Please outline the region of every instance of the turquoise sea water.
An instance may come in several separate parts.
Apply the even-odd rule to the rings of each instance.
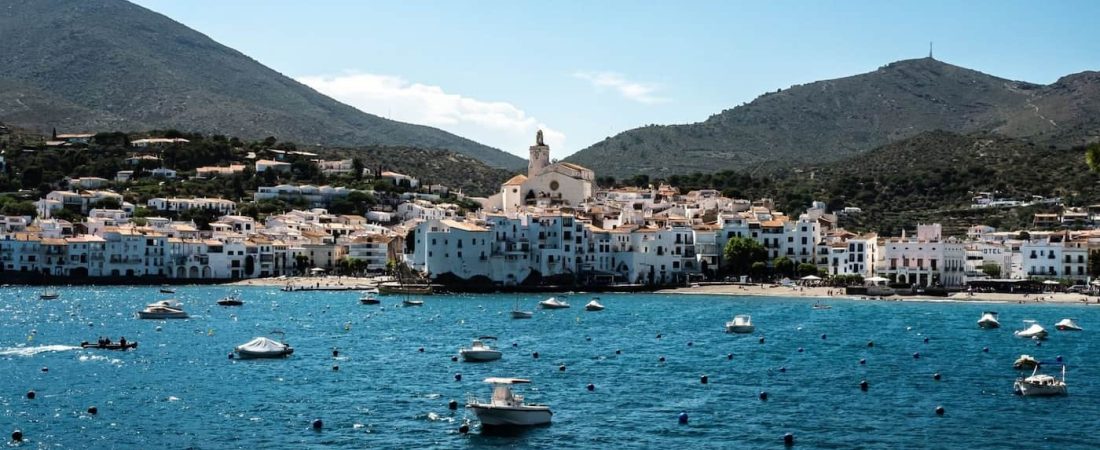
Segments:
[[[809,299],[653,295],[601,295],[604,312],[584,312],[587,294],[569,295],[572,310],[538,311],[532,320],[511,320],[508,315],[517,297],[528,310],[542,297],[505,295],[428,296],[422,308],[400,308],[400,298],[383,296],[383,307],[359,305],[355,292],[281,292],[274,288],[243,288],[243,308],[219,308],[215,303],[230,287],[180,287],[175,296],[193,316],[189,320],[151,321],[133,318],[142,305],[168,297],[149,287],[62,287],[60,300],[42,301],[31,287],[0,289],[0,431],[4,440],[17,428],[26,436],[22,448],[591,448],[783,448],[782,435],[793,432],[797,448],[1097,448],[1095,419],[1100,409],[1100,346],[1094,344],[1100,325],[1100,307],[1073,305],[991,305],[831,300],[832,310],[813,310]],[[490,388],[479,381],[488,376],[526,377],[534,381],[527,399],[552,405],[554,424],[507,436],[457,433],[466,412],[447,410],[449,399],[463,404],[470,393],[487,398]],[[1069,397],[1023,398],[1012,395],[1013,361],[1021,353],[1068,362]],[[226,358],[233,347],[278,327],[297,351],[288,360],[240,361]],[[475,336],[498,335],[504,359],[486,364],[450,361]],[[127,352],[84,350],[70,347],[102,335],[139,342],[138,350]],[[722,325],[735,314],[751,314],[758,329],[752,336],[724,334]],[[1053,334],[1041,347],[1011,333],[1034,318]],[[1002,330],[980,330],[975,323],[984,308],[1001,312]],[[1074,317],[1087,330],[1077,333],[1054,332],[1053,323],[1065,317]],[[309,430],[313,418],[325,421],[322,432]],[[690,416],[687,426],[676,423],[681,410]],[[871,384],[867,393],[858,389],[861,379]],[[933,410],[941,404],[947,411],[941,418]]]

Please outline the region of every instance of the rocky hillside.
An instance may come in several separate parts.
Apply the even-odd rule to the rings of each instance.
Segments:
[[[497,167],[518,168],[526,163],[519,157],[434,128],[398,122],[367,114],[325,96],[173,20],[123,0],[5,0],[0,6],[0,121],[45,131],[55,128],[68,132],[161,129],[169,128],[259,139],[268,136],[299,143],[344,146],[382,145],[448,149],[465,154]]]
[[[1029,138],[1044,145],[1071,146],[1100,136],[1097,111],[1100,107],[1100,75],[1092,71],[1069,76],[1047,86],[1008,80],[927,58],[895,62],[866,74],[796,86],[760,96],[752,102],[715,115],[697,124],[641,127],[604,140],[568,158],[601,174],[622,177],[642,173],[657,177],[698,171],[743,170],[835,161],[932,130],[942,130],[959,133],[988,132],[1008,137]]]

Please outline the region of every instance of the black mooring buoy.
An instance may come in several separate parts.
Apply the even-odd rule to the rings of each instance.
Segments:
[[[316,419],[312,421],[311,425],[312,429],[316,431],[320,431],[323,427],[323,421],[320,419]]]
[[[589,391],[594,391],[595,389],[595,388],[594,384],[590,383],[588,385],[587,383],[586,389]]]
[[[468,424],[464,423],[459,427],[458,431],[462,434],[466,434],[468,433],[470,429]]]
[[[688,414],[685,412],[681,412],[678,416],[678,423],[681,424],[687,424],[689,419]]]
[[[96,406],[91,406],[87,408],[87,413],[91,415],[96,415],[98,412],[98,410]]]
[[[941,416],[945,414],[945,410],[944,407],[940,406],[938,406],[935,408],[935,412],[936,414]]]
[[[460,381],[462,380],[462,376],[460,373],[456,373],[454,376],[454,380],[456,381]]]
[[[868,391],[869,387],[869,383],[865,380],[861,380],[859,384],[860,389],[863,391]]]
[[[709,382],[709,377],[706,375],[702,375],[700,378],[700,383],[703,384],[708,384]]]
[[[23,438],[23,434],[20,430],[16,430],[12,432],[11,437],[13,442],[22,442]]]
[[[448,408],[451,410],[457,410],[458,405],[457,401],[456,401],[452,399],[448,403]]]
[[[764,401],[768,400],[768,393],[765,391],[761,391],[758,396],[760,400]]]
[[[941,379],[941,374],[937,372],[933,374],[933,379],[937,381],[940,381]]]
[[[794,435],[791,433],[786,433],[783,438],[784,444],[786,446],[793,446],[794,444]]]
[[[26,393],[26,398],[32,400],[34,400],[36,397],[36,392],[32,390]]]

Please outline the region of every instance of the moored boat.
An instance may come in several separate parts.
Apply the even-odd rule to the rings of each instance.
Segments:
[[[1082,329],[1074,320],[1069,318],[1065,318],[1058,322],[1055,326],[1056,329],[1060,331],[1082,331]]]
[[[174,300],[164,300],[147,305],[142,311],[138,311],[137,315],[141,319],[152,319],[156,320],[165,319],[185,319],[189,317],[187,313],[182,310],[182,304]]]
[[[754,332],[755,328],[751,320],[751,316],[747,315],[736,315],[733,320],[726,323],[726,331],[730,333],[746,334]]]
[[[368,305],[376,305],[381,303],[377,296],[373,293],[368,292],[364,292],[362,296],[361,296],[359,300],[361,304]]]
[[[1029,327],[1023,330],[1014,331],[1014,334],[1019,337],[1041,340],[1046,339],[1049,333],[1040,325],[1036,323],[1032,323]]]
[[[238,346],[234,349],[239,359],[278,358],[284,358],[293,354],[294,350],[292,347],[284,342],[280,342],[264,337],[257,337],[252,340],[244,344]]]
[[[51,300],[59,298],[59,294],[56,290],[47,289],[40,293],[39,298],[43,300]]]
[[[1068,394],[1067,387],[1065,380],[1065,365],[1062,365],[1062,375],[1061,380],[1053,376],[1038,373],[1042,364],[1038,364],[1034,367],[1032,375],[1025,378],[1018,378],[1014,383],[1014,394],[1025,396],[1059,396]]]
[[[826,310],[831,309],[831,306],[827,304],[817,301],[811,307],[815,310]]]
[[[470,348],[460,348],[459,353],[463,360],[469,362],[483,362],[497,360],[502,357],[502,353],[498,350],[493,349],[482,341],[491,337],[481,337],[483,338],[473,340]]]
[[[518,384],[528,384],[531,380],[515,378],[493,378],[485,378],[484,382],[494,385],[492,397],[487,403],[471,397],[465,407],[474,411],[483,427],[516,427],[542,425],[551,423],[552,413],[548,405],[526,403],[523,396],[512,391],[511,386]]]
[[[176,292],[175,289],[167,288],[160,288],[159,291],[160,293],[169,294],[173,294]]]
[[[601,311],[605,309],[604,305],[600,303],[598,298],[595,298],[588,302],[585,306],[586,311]]]
[[[1022,370],[1033,369],[1040,363],[1037,359],[1029,355],[1023,354],[1013,363],[1013,368],[1017,370]]]
[[[545,300],[539,302],[539,307],[543,309],[561,309],[570,308],[570,306],[566,301],[560,300],[555,297],[552,297]]]
[[[1000,324],[998,318],[998,313],[993,311],[985,311],[977,322],[978,326],[981,328],[991,329],[994,328],[999,328]]]
[[[529,311],[524,311],[520,309],[519,305],[519,301],[517,300],[513,309],[510,313],[513,319],[529,319],[533,317],[533,312]]]
[[[423,306],[424,302],[421,300],[415,300],[406,299],[402,301],[403,306],[409,307],[414,306]]]

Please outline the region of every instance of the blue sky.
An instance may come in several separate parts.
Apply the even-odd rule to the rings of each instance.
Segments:
[[[762,93],[796,84],[872,71],[892,61],[927,56],[929,41],[934,41],[936,59],[1003,77],[1045,84],[1069,73],[1100,69],[1100,37],[1095,32],[1100,2],[1092,1],[912,1],[650,1],[394,1],[390,2],[255,0],[137,0],[140,5],[166,15],[324,93],[373,114],[437,127],[525,157],[536,128],[543,127],[554,158],[561,158],[619,132],[647,124],[692,123],[751,100]]]

